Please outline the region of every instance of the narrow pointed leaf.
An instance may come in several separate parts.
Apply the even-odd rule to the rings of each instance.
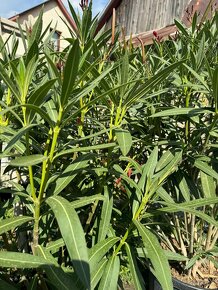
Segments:
[[[48,123],[51,128],[53,128],[53,123],[51,117],[50,119],[50,114],[46,113],[43,109],[38,106],[37,106],[30,104],[24,104],[26,105],[22,105],[22,107],[26,107],[27,109],[31,111],[31,113],[35,112],[36,113],[46,122]],[[28,116],[28,122],[30,123],[32,120],[31,119],[34,115],[35,114],[31,115],[32,114],[28,115],[30,114],[26,115]]]
[[[212,80],[213,84],[212,82],[213,86],[213,93],[215,104],[215,111],[218,115],[218,65],[217,65],[213,74],[213,82]]]
[[[195,116],[200,114],[209,113],[213,113],[213,112],[212,108],[211,110],[203,108],[174,108],[170,109],[164,110],[163,111],[156,113],[150,116],[153,117],[162,117],[173,116],[184,115]]]
[[[96,265],[95,269],[91,274],[91,289],[95,289],[95,288],[99,282],[102,277],[103,273],[104,273],[105,267],[107,263],[107,259],[105,259],[107,258],[103,259],[98,263]]]
[[[42,8],[37,18],[37,20],[34,24],[32,29],[31,34],[29,41],[29,47],[31,47],[33,43],[34,42],[38,43],[42,32],[43,20],[42,22],[43,10]]]
[[[32,217],[24,216],[17,216],[19,217],[14,217],[5,219],[0,221],[0,234],[4,233],[17,227],[18,226],[23,224],[29,221],[33,220],[33,218]]]
[[[143,278],[140,271],[139,270],[136,259],[132,250],[128,244],[126,243],[125,242],[125,247],[128,259],[129,267],[130,272],[132,276],[135,288],[135,289],[140,290],[145,290],[145,286],[144,283]]]
[[[9,152],[11,148],[13,148],[17,142],[17,141],[21,139],[21,137],[25,135],[30,130],[34,127],[38,125],[35,124],[31,124],[31,125],[26,126],[22,128],[19,130],[18,131],[9,142],[6,147],[3,153]]]
[[[53,285],[59,289],[67,290],[72,289],[78,290],[76,289],[78,289],[75,282],[76,280],[76,276],[70,273],[65,273],[61,267],[58,264],[55,259],[46,249],[41,246],[37,246],[37,251],[38,255],[42,257],[46,260],[49,260],[47,261],[54,264],[48,265],[44,267],[43,267],[46,273],[46,274]]]
[[[78,216],[76,212],[73,208],[71,204],[64,198],[57,196],[47,198],[47,202],[53,211],[57,220],[61,233],[66,245],[69,254],[75,271],[82,282],[86,288],[90,289],[90,272],[89,268],[88,255],[85,238],[84,232]]]
[[[58,158],[59,157],[66,155],[71,154],[75,152],[84,152],[89,151],[89,152],[93,150],[94,151],[105,149],[112,148],[116,146],[116,143],[105,143],[107,144],[102,144],[90,146],[84,147],[77,147],[70,149],[62,151],[59,153],[55,155],[54,160]]]
[[[80,208],[84,206],[88,205],[95,202],[97,200],[105,201],[104,200],[104,196],[100,195],[102,194],[96,194],[98,195],[87,196],[79,198],[79,199],[72,202],[71,203],[72,206],[76,209],[76,208]]]
[[[101,213],[99,227],[98,238],[98,242],[104,240],[107,235],[109,228],[111,220],[111,216],[113,207],[113,198],[112,194],[110,190],[106,185],[104,188],[104,199],[102,208]]]
[[[52,87],[56,81],[58,79],[51,79],[53,80],[49,80],[42,85],[33,92],[30,96],[28,100],[28,104],[31,104],[37,106],[41,106],[43,103],[47,94]]]
[[[205,162],[198,160],[196,160],[194,164],[195,166],[206,174],[207,174],[212,177],[216,179],[217,181],[218,179],[218,173],[214,170]]]
[[[76,159],[72,164],[68,166],[58,178],[55,184],[54,195],[58,195],[76,176],[78,173],[78,172],[87,167],[90,160],[90,155],[88,154],[89,155],[84,155]]]
[[[46,247],[46,250],[51,252],[52,253],[58,252],[57,251],[61,248],[59,247],[63,247],[65,244],[64,240],[61,238],[55,241],[50,242]]]
[[[10,165],[12,166],[19,167],[24,167],[36,165],[41,163],[47,159],[47,157],[43,155],[37,154],[34,155],[26,156],[17,157],[16,159],[10,161]]]
[[[151,262],[154,269],[154,272],[156,277],[160,283],[163,289],[173,290],[172,278],[168,261],[163,249],[161,247],[155,235],[146,228],[139,222],[135,220],[134,219],[134,223],[138,230],[140,235],[142,238],[145,249],[146,247],[147,254],[146,254],[148,259],[149,258]]]
[[[207,174],[205,174],[202,170],[200,173],[201,179],[201,183],[203,191],[204,196],[202,197],[208,198],[212,197],[216,197],[216,190],[214,180],[215,179]]]
[[[108,289],[113,290],[117,290],[117,286],[119,273],[120,267],[120,261],[118,256],[112,256],[107,263],[106,267],[101,280],[99,286],[98,290],[104,290]]]
[[[131,148],[132,144],[132,137],[129,131],[127,130],[120,129],[116,129],[115,132],[115,134],[117,138],[118,143],[120,147],[120,149],[123,155],[126,156],[129,152]]]
[[[3,65],[0,62],[0,75],[2,79],[9,89],[10,89],[12,93],[16,98],[19,104],[20,103],[21,103],[20,95],[19,91],[14,83],[10,78],[9,75]]]
[[[24,253],[12,252],[1,251],[0,254],[0,267],[13,268],[36,268],[47,265],[52,264],[52,263],[48,261],[41,257],[35,256],[28,254]]]
[[[19,288],[16,288],[7,282],[1,279],[0,280],[0,289],[4,290],[2,289],[9,290],[16,290]]]
[[[111,237],[113,238],[108,238],[98,243],[92,247],[89,251],[89,257],[90,271],[92,272],[96,268],[98,264],[101,260],[115,244],[116,243],[120,240],[119,239],[118,237]]]
[[[63,106],[67,103],[68,98],[71,93],[74,86],[75,81],[78,73],[78,69],[79,65],[80,57],[81,52],[80,51],[79,41],[80,40],[76,39],[68,55],[64,70],[64,76],[62,89],[61,98],[61,102]]]
[[[142,175],[138,184],[139,188],[144,192],[145,188],[145,185],[148,179],[149,179],[150,181],[153,176],[155,170],[156,164],[157,166],[158,154],[158,147],[155,147],[148,159],[148,160],[144,166],[142,170]]]

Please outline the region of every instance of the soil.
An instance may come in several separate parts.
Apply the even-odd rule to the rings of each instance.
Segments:
[[[199,269],[201,273],[201,277],[198,273],[195,278],[190,275],[185,275],[184,273],[180,273],[180,271],[174,268],[173,267],[171,271],[173,277],[185,283],[195,286],[200,287],[204,289],[218,289],[218,271],[216,270],[215,270],[211,273],[212,272],[208,270],[210,269]]]

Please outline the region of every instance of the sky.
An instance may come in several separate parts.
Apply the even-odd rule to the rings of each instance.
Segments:
[[[0,17],[2,17],[7,18],[15,15],[16,14],[26,10],[32,7],[42,3],[46,1],[44,0],[1,0],[0,7]],[[93,15],[95,15],[103,10],[106,5],[108,1],[109,0],[93,0]],[[80,0],[70,0],[71,4],[75,7],[74,8],[81,10],[79,4]],[[62,0],[64,4],[68,7],[67,2],[69,1],[65,0]]]

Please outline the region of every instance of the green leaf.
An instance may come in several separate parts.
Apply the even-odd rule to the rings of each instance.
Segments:
[[[189,38],[189,36],[187,28],[179,21],[175,19],[174,20],[174,21],[179,30],[181,31],[183,35]]]
[[[67,102],[68,98],[71,93],[74,86],[75,81],[78,74],[78,70],[81,52],[80,50],[79,41],[80,40],[76,39],[68,55],[64,70],[63,84],[62,88],[61,99],[62,106],[64,106]]]
[[[70,1],[68,1],[68,3],[72,17],[76,25],[77,30],[80,32],[78,34],[80,37],[81,33],[81,29],[80,25],[81,27],[80,23],[81,23],[78,18],[76,13],[75,12],[75,11]]]
[[[174,63],[172,64],[162,70],[149,79],[142,85],[136,90],[134,88],[127,98],[125,106],[128,108],[130,108],[134,102],[135,102],[140,99],[140,98],[145,96],[148,92],[152,90],[156,87],[164,80],[165,80],[168,75],[176,68],[180,66],[183,62],[184,61],[180,61],[176,63]]]
[[[20,167],[24,167],[36,165],[41,163],[47,159],[47,157],[40,154],[34,154],[36,155],[24,156],[18,157],[15,159],[10,161],[10,166]]]
[[[38,58],[37,60],[35,55],[33,58],[34,59],[31,59],[27,66],[25,73],[25,77],[22,89],[22,95],[26,97],[28,93],[28,90],[34,75],[38,64]],[[26,100],[25,101],[26,103]]]
[[[158,196],[163,200],[166,202],[170,203],[171,205],[174,201],[170,194],[168,194],[166,190],[162,187],[159,187],[156,192],[157,192]]]
[[[76,208],[80,208],[84,206],[88,205],[95,202],[97,200],[99,200],[104,201],[105,197],[100,194],[96,194],[96,195],[80,197],[79,199],[72,202],[71,203],[72,207],[76,209]]]
[[[183,153],[181,150],[180,152],[176,152],[174,157],[168,164],[168,165],[164,167],[161,171],[157,172],[154,176],[155,179],[158,180],[158,184],[160,185],[165,179],[177,169],[179,162],[183,161],[182,160],[182,157]]]
[[[214,181],[214,178],[210,176],[207,174],[206,174],[202,171],[200,171],[201,181],[201,183],[203,191],[203,197],[207,198],[216,197],[216,189]]]
[[[155,147],[149,157],[148,160],[144,166],[143,165],[142,171],[142,175],[139,181],[138,185],[142,192],[143,192],[146,190],[145,185],[148,184],[148,180],[150,181],[152,178],[155,170],[156,164],[157,166],[158,154],[158,147]]]
[[[0,280],[0,289],[4,290],[2,289],[7,290],[17,290],[17,288],[16,288],[10,284],[5,281],[1,279]]]
[[[90,269],[91,273],[96,270],[96,267],[98,267],[98,264],[102,259],[115,244],[116,243],[120,240],[118,237],[110,237],[98,243],[92,247],[89,251],[89,259]]]
[[[191,194],[190,189],[187,182],[186,178],[185,173],[182,172],[181,174],[180,170],[176,175],[177,184],[178,184],[180,190],[182,195],[185,200],[186,201],[190,201]]]
[[[126,156],[130,150],[132,145],[132,137],[129,131],[127,130],[120,129],[116,129],[115,132],[120,149],[123,155]]]
[[[51,79],[53,80],[49,80],[39,87],[32,93],[31,94],[28,100],[28,104],[31,104],[37,106],[41,106],[45,100],[45,98],[47,94],[52,87],[56,81],[58,79]]]
[[[29,47],[31,47],[34,42],[38,43],[42,32],[43,22],[42,18],[43,16],[43,10],[42,8],[37,18],[37,20],[34,24],[29,38]]]
[[[77,214],[73,208],[70,202],[63,198],[59,196],[49,197],[46,201],[53,211],[57,220],[62,236],[64,240],[70,257],[76,273],[86,288],[90,289],[90,274],[88,258],[88,253],[86,245],[85,237],[83,229]]]
[[[217,197],[215,198],[205,198],[189,201],[191,202],[177,203],[173,203],[172,205],[168,206],[167,207],[168,203],[167,204],[163,202],[166,206],[166,207],[159,209],[158,210],[158,211],[163,212],[173,213],[176,212],[187,212],[193,214],[197,216],[203,220],[217,227],[218,227],[218,223],[215,219],[210,217],[209,215],[205,214],[200,210],[196,210],[195,208],[202,207],[209,205],[212,205],[218,203],[218,199]]]
[[[58,158],[59,157],[63,156],[77,152],[85,152],[96,151],[104,149],[112,148],[116,146],[116,143],[105,143],[107,144],[102,144],[90,146],[84,147],[74,147],[74,148],[62,151],[59,153],[55,155],[54,160]]]
[[[104,199],[102,208],[101,213],[99,225],[98,238],[98,242],[104,240],[107,235],[110,224],[112,212],[113,206],[113,198],[112,194],[110,190],[106,185],[104,188]]]
[[[140,165],[139,166],[138,162],[131,158],[130,157],[120,156],[119,160],[123,161],[127,161],[129,163],[133,166],[134,166],[136,170],[140,173],[142,173],[142,169]]]
[[[196,167],[205,173],[214,178],[217,180],[218,180],[218,173],[214,170],[205,162],[198,160],[196,160],[194,164],[195,168]]]
[[[97,264],[96,265],[95,269],[91,274],[91,289],[95,289],[95,288],[99,282],[104,272],[106,264],[107,264],[107,259],[105,259],[107,258],[103,259]]]
[[[57,195],[75,178],[80,171],[87,167],[90,160],[90,154],[86,154],[88,155],[83,155],[79,157],[62,172],[56,181],[55,186],[54,193],[52,194]]]
[[[0,140],[2,141],[6,141],[4,142],[9,143],[13,137],[16,133],[16,131],[9,127],[9,126],[7,127],[0,127],[1,132],[0,136]],[[24,153],[26,149],[24,145],[19,141],[17,141],[14,145],[15,149],[21,154],[23,154]],[[2,157],[4,157],[5,154],[6,156],[7,154],[8,153],[4,154],[4,152],[1,154],[0,155]]]
[[[170,109],[164,110],[160,112],[154,114],[149,117],[163,117],[172,116],[183,115],[194,116],[199,114],[208,113],[214,113],[212,112],[214,111],[203,108],[172,108],[174,109]]]
[[[5,154],[6,153],[10,151],[10,149],[14,147],[18,140],[20,140],[22,136],[26,134],[31,129],[36,126],[38,125],[36,124],[30,124],[32,125],[25,126],[16,132],[12,139],[10,140],[5,149],[3,153]]]
[[[164,252],[168,260],[175,261],[187,261],[190,260],[186,257],[182,255],[175,252],[170,251],[168,250],[164,250]]]
[[[128,259],[130,273],[131,273],[133,280],[135,289],[140,290],[145,289],[145,287],[144,283],[143,278],[139,269],[137,263],[135,256],[132,250],[128,244],[126,243],[125,242],[125,247]]]
[[[19,217],[14,217],[5,219],[0,221],[0,234],[4,233],[17,227],[33,219],[32,217],[24,216],[17,216]]]
[[[49,114],[48,114],[41,108],[37,106],[30,104],[24,104],[26,105],[22,105],[22,107],[26,107],[27,109],[31,111],[32,114],[28,115],[30,114],[27,115],[28,119],[28,123],[29,122],[33,121],[30,119],[33,118],[34,115],[33,112],[38,113],[44,121],[45,121],[49,124],[50,128],[53,128],[53,123],[51,119]]]
[[[34,41],[29,49],[26,57],[26,61],[25,61],[27,65],[33,58],[33,57],[37,56],[38,59],[39,51],[38,45],[36,41]],[[20,32],[22,30],[21,26],[20,28]],[[24,44],[24,41],[23,42]]]
[[[217,115],[218,113],[218,65],[216,65],[215,72],[214,70],[212,83],[213,87],[213,93],[215,105],[215,111]]]
[[[38,290],[38,285],[39,279],[38,274],[35,274],[32,278],[32,279],[29,284],[27,290]]]
[[[129,59],[127,51],[126,52],[123,58],[121,70],[120,74],[121,76],[121,80],[120,85],[125,84],[125,86],[122,86],[120,89],[120,97],[123,98],[124,96],[127,85],[129,73]]]
[[[117,290],[117,283],[119,274],[120,266],[120,261],[118,256],[112,256],[107,263],[103,276],[100,282],[98,290],[104,290],[108,289],[113,290]]]
[[[54,253],[57,252],[60,248],[61,247],[65,246],[65,243],[63,239],[61,238],[55,241],[49,242],[50,243],[46,246],[46,250],[52,252],[50,253]]]
[[[157,164],[156,168],[156,172],[160,171],[166,167],[172,160],[174,157],[174,155],[172,151],[171,150],[167,150],[167,151],[163,153]]]
[[[43,267],[46,273],[46,274],[53,285],[59,289],[67,290],[72,289],[78,290],[76,289],[78,289],[75,282],[76,280],[75,274],[74,276],[73,273],[65,273],[61,267],[58,264],[55,259],[46,249],[39,245],[37,248],[37,254],[42,257],[46,260],[51,263],[53,263],[53,265],[47,265]]]
[[[1,63],[0,61],[0,75],[2,79],[7,86],[11,91],[12,93],[16,98],[19,104],[20,103],[21,103],[20,95],[19,91],[14,83],[11,79],[9,74],[6,69]]]
[[[190,67],[188,65],[184,64],[183,64],[192,74],[205,88],[208,92],[209,90],[209,89],[206,81],[203,80],[205,79],[201,76],[195,71]]]
[[[0,254],[0,267],[13,268],[36,268],[47,265],[52,264],[52,263],[46,260],[41,257],[35,256],[28,254],[24,253],[12,252],[1,251]]]
[[[149,258],[151,262],[154,269],[154,273],[156,277],[161,285],[163,289],[172,290],[173,290],[172,278],[168,261],[163,249],[161,247],[155,235],[147,229],[139,222],[135,220],[134,219],[134,223],[138,230],[140,235],[142,238],[145,249],[146,247],[147,254],[147,258]]]

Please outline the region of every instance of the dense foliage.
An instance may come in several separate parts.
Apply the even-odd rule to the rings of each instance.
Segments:
[[[83,7],[82,20],[70,8],[78,29],[77,34],[73,32],[67,48],[61,52],[54,51],[49,44],[51,34],[45,39],[47,31],[42,31],[42,13],[31,31],[22,34],[25,51],[23,56],[16,56],[17,41],[14,35],[14,45],[11,50],[1,41],[1,60],[0,64],[1,94],[1,161],[9,160],[4,175],[14,177],[1,183],[0,231],[1,237],[0,268],[0,288],[13,289],[116,289],[124,283],[122,279],[127,276],[137,289],[145,289],[146,277],[142,277],[141,266],[150,268],[164,289],[173,289],[169,260],[178,260],[182,269],[193,269],[196,276],[196,268],[206,256],[216,268],[217,237],[217,157],[218,71],[217,58],[218,14],[211,20],[197,26],[197,15],[189,31],[177,22],[178,32],[172,40],[161,42],[157,39],[145,52],[139,48],[133,48],[131,43],[119,43],[117,34],[110,43],[111,31],[96,34],[97,18],[92,18],[91,5]]]

